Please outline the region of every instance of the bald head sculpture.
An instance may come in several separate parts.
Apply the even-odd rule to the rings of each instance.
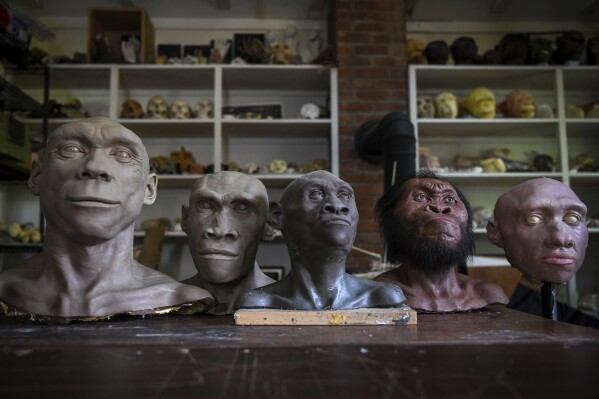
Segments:
[[[506,257],[512,266],[520,270],[526,275],[542,282],[557,283],[569,281],[582,265],[588,243],[587,208],[570,188],[561,182],[547,178],[541,178],[524,182],[514,187],[500,197],[496,203],[493,217],[487,225],[487,231],[490,242],[505,250]]]
[[[272,240],[278,232],[267,224],[268,208],[268,196],[266,188],[259,179],[239,172],[224,171],[218,173],[202,176],[195,183],[190,194],[189,205],[182,205],[182,227],[188,237],[191,252],[198,274],[183,282],[204,288],[213,294],[217,303],[209,312],[216,314],[230,314],[236,298],[241,292],[275,282],[261,271],[255,260],[259,245],[262,240]]]
[[[149,159],[143,143],[135,133],[116,122],[104,117],[95,117],[68,123],[58,128],[49,135],[42,164],[33,163],[29,185],[31,191],[40,197],[40,204],[47,223],[43,252],[0,275],[0,299],[17,310],[43,317],[62,318],[66,320],[82,318],[101,318],[123,313],[138,314],[154,313],[156,309],[173,308],[195,304],[202,309],[213,301],[210,294],[202,289],[181,284],[167,275],[143,266],[133,259],[133,236],[135,221],[144,205],[150,205],[155,201],[157,190],[157,176],[149,171]]]
[[[350,275],[345,272],[345,261],[352,248],[357,229],[358,216],[353,189],[349,184],[326,171],[318,171],[304,175],[290,183],[284,191],[280,202],[271,204],[271,216],[273,225],[281,230],[290,255],[291,265],[291,272],[280,281],[243,294],[237,299],[236,308],[269,308],[307,310],[346,309],[399,306],[406,300],[399,287],[375,282]]]

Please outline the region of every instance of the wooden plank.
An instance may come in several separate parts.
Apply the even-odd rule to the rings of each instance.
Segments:
[[[403,306],[396,308],[365,308],[345,310],[331,310],[315,311],[293,310],[263,309],[240,309],[234,315],[235,325],[327,325],[331,326],[342,325],[413,325],[417,324],[417,312],[407,306]]]

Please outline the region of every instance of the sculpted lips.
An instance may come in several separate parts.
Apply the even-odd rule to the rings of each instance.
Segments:
[[[325,222],[323,223],[329,225],[331,224],[344,225],[350,226],[351,225],[349,221],[349,220],[342,218],[334,218],[323,221]]]
[[[83,196],[77,196],[75,197],[71,197],[67,198],[67,200],[79,206],[98,207],[113,207],[118,205],[118,201],[116,201],[104,198],[97,197]]]
[[[575,258],[571,256],[563,255],[549,255],[549,256],[542,258],[543,262],[555,265],[566,265],[571,264],[575,262]]]
[[[228,250],[220,249],[214,249],[213,248],[202,251],[199,252],[199,255],[205,258],[212,259],[229,259],[237,257],[237,253]]]

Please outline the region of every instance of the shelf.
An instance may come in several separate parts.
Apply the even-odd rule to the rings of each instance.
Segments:
[[[270,90],[293,91],[298,90],[305,91],[326,90],[330,90],[330,67],[317,65],[222,65],[223,81],[223,88],[226,90]]]
[[[42,105],[20,89],[0,76],[0,108],[4,111],[24,111],[42,113]]]
[[[142,90],[144,89],[178,91],[183,90],[191,91],[204,90],[214,90],[214,65],[124,65],[118,66],[120,89],[129,89]]]
[[[238,119],[236,120],[223,120],[223,134],[232,137],[243,137],[247,136],[260,137],[329,137],[331,132],[331,119],[306,120],[302,119],[284,119],[262,120],[244,120]]]
[[[180,138],[204,138],[213,136],[214,128],[214,120],[198,119],[188,119],[184,120],[172,119],[117,119],[117,121],[125,126],[142,138],[167,138],[170,136]]]
[[[492,119],[488,120],[474,119],[417,119],[419,136],[454,136],[465,137],[482,136],[486,137],[496,135],[501,138],[508,137],[521,137],[522,135],[546,138],[557,138],[558,119]]]
[[[599,172],[578,172],[572,173],[570,175],[571,182],[577,184],[590,184],[599,186]]]
[[[90,64],[53,64],[49,66],[50,68],[50,73],[51,89],[59,88],[62,89],[104,89],[108,90],[110,83],[110,78],[111,66],[107,64],[106,65]]]
[[[568,131],[568,138],[599,138],[599,119],[595,118],[590,119],[566,119],[566,124]]]

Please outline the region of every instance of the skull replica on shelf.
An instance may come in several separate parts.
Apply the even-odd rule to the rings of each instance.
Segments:
[[[122,104],[121,115],[120,113],[121,118],[143,118],[144,114],[143,108],[139,102],[133,99],[126,99]]]
[[[495,116],[495,95],[488,89],[481,86],[470,91],[466,97],[463,104],[464,106],[471,115],[478,118],[487,119],[493,119]]]
[[[191,109],[185,101],[181,100],[177,100],[170,105],[169,114],[169,119],[188,119],[192,117]]]
[[[165,98],[161,96],[154,96],[147,102],[147,117],[155,119],[168,119],[168,104]]]
[[[214,117],[214,106],[213,102],[209,99],[202,99],[197,102],[196,107],[196,117],[199,119],[210,119]]]
[[[512,118],[533,118],[535,115],[535,107],[532,94],[525,90],[518,89],[510,92],[506,98],[498,107],[505,117]]]
[[[430,96],[419,96],[417,99],[417,113],[419,118],[433,118],[435,114],[435,106],[433,100]]]
[[[449,92],[442,92],[436,96],[435,101],[434,100],[435,106],[436,116],[439,118],[444,118],[453,119],[457,117],[458,112],[457,97]]]

